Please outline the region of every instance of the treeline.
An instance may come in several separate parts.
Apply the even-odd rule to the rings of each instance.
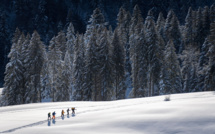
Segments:
[[[103,101],[121,99],[129,97],[133,98],[159,95],[166,94],[214,90],[214,76],[215,70],[214,61],[215,57],[214,48],[215,25],[214,21],[215,17],[215,6],[200,8],[195,12],[190,8],[185,19],[185,25],[181,25],[173,10],[170,10],[166,18],[160,13],[156,22],[153,14],[153,10],[149,10],[147,16],[144,21],[138,6],[134,7],[132,15],[121,7],[117,16],[117,27],[113,30],[108,26],[102,13],[98,8],[94,10],[87,26],[85,34],[76,33],[72,23],[69,24],[66,34],[62,31],[51,39],[47,49],[41,40],[39,34],[35,31],[31,36],[22,34],[18,28],[14,34],[12,47],[8,56],[10,60],[6,67],[4,88],[2,102],[3,105],[10,105],[39,102],[46,98],[50,98],[54,101],[67,101],[71,100],[78,101],[84,100],[85,101]],[[129,83],[132,83],[132,90],[129,92]]]

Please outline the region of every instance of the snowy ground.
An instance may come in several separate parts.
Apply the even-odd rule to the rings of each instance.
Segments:
[[[163,101],[165,97],[164,96],[135,99],[131,99],[108,102],[71,102],[53,103],[31,104],[6,107],[0,107],[0,133],[25,134],[61,134],[59,133],[68,134],[142,134],[211,134],[215,134],[215,96],[214,92],[202,92],[200,93],[195,93],[171,95],[171,101]],[[69,107],[75,107],[77,108],[75,116],[66,116],[62,119],[60,116],[60,112],[63,108],[65,110]],[[47,112],[57,111],[57,117],[55,121],[47,121]]]

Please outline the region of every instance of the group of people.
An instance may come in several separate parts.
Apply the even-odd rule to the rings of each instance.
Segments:
[[[76,111],[75,107],[72,107],[71,109],[73,116],[75,113],[75,109]],[[52,119],[55,119],[56,112],[54,111],[52,114]],[[61,117],[64,117],[64,113],[65,113],[63,109],[61,112]],[[51,113],[49,111],[48,115],[48,119],[51,119]],[[70,109],[68,107],[67,111],[67,115],[69,115],[69,113]]]

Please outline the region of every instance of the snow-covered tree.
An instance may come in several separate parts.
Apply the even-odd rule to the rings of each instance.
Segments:
[[[175,49],[176,47],[176,52],[177,54],[182,52],[179,52],[182,42],[182,39],[180,30],[179,26],[179,22],[175,14],[172,10],[170,10],[167,16],[167,17],[164,28],[164,35],[165,39],[164,37],[166,43],[170,40],[172,40],[174,44]]]
[[[146,54],[147,52],[147,59],[146,57],[147,63],[147,84],[148,84],[147,88],[148,88],[147,92],[147,96],[151,96],[155,94],[157,92],[155,86],[157,82],[158,84],[160,73],[160,69],[162,54],[162,52],[160,48],[159,36],[158,36],[155,25],[154,18],[152,14],[152,11],[149,11],[145,23],[145,36],[147,49]]]
[[[214,42],[215,36],[215,23],[213,23],[215,22],[211,23],[210,30],[210,34],[208,38],[209,46],[209,48],[206,55],[209,59],[207,69],[205,70],[207,70],[204,84],[205,84],[204,90],[209,91],[213,91],[215,90],[214,85],[215,87],[215,70],[214,72],[215,68],[215,40]]]
[[[96,101],[97,99],[99,90],[98,85],[100,79],[99,78],[99,73],[96,71],[99,69],[98,58],[98,43],[97,45],[95,36],[96,32],[96,29],[95,29],[91,36],[89,41],[87,45],[86,52],[86,65],[87,69],[86,67],[87,81],[89,90],[91,89],[92,98],[91,99]]]
[[[28,51],[26,55],[28,58],[29,59],[25,59],[28,68],[27,72],[29,73],[30,77],[26,86],[26,102],[28,103],[41,101],[41,82],[40,84],[41,76],[41,71],[45,60],[46,54],[45,47],[43,43],[40,38],[40,35],[36,32],[38,31],[34,31],[31,38]]]
[[[10,52],[8,56],[10,59],[10,60],[6,67],[5,77],[4,80],[5,80],[3,93],[3,97],[5,101],[5,105],[14,105],[23,103],[22,100],[24,100],[20,97],[24,97],[21,94],[23,90],[24,81],[23,76],[25,69],[24,71],[23,63],[21,60],[20,56],[21,54],[21,48],[23,44],[25,38],[23,34],[19,37],[19,39],[17,38],[19,33],[19,30],[17,29],[14,36],[13,40],[13,44]]]
[[[130,35],[129,39],[130,49],[130,57],[132,68],[131,74],[132,80],[133,89],[132,90],[131,97],[135,97],[144,96],[143,90],[145,89],[139,87],[141,86],[139,84],[143,85],[138,81],[144,82],[143,81],[139,79],[139,71],[145,66],[140,66],[140,62],[146,57],[141,57],[143,52],[143,47],[145,39],[144,38],[144,27],[143,20],[140,9],[139,10],[138,6],[135,6],[133,13],[133,15],[131,20]]]
[[[163,82],[164,86],[162,87],[163,91],[161,89],[160,94],[167,94],[178,93],[182,92],[182,77],[180,68],[179,63],[175,50],[174,44],[172,40],[170,40],[167,45],[166,48],[165,52],[164,65],[164,73]]]
[[[66,36],[64,32],[62,31],[60,31],[56,37],[55,40],[56,44],[56,48],[57,46],[60,51],[61,51],[62,54],[61,57],[63,61],[66,53],[67,46],[66,45]]]
[[[165,20],[163,16],[163,13],[160,12],[156,23],[156,29],[159,35],[163,38],[164,38],[164,32]]]
[[[88,91],[86,91],[85,92],[84,87],[86,83],[85,78],[85,62],[84,58],[85,58],[84,50],[84,46],[83,35],[78,35],[77,33],[76,37],[74,51],[74,56],[73,69],[73,77],[74,89],[72,97],[72,100],[78,100],[76,101],[84,100],[88,100],[91,98],[88,98]]]
[[[113,76],[115,83],[115,94],[114,92],[115,96],[115,99],[119,99],[119,92],[123,92],[120,90],[125,90],[123,86],[123,84],[125,77],[125,72],[124,68],[125,62],[125,51],[123,45],[122,47],[122,42],[120,42],[120,40],[119,36],[115,30],[114,34],[113,39],[111,43],[113,44],[111,44],[113,47],[113,54],[112,58],[113,62],[113,66],[114,76]],[[119,86],[122,85],[122,87]]]
[[[56,37],[53,37],[51,41],[50,42],[49,47],[48,58],[49,66],[48,64],[49,68],[49,72],[51,85],[51,89],[52,95],[51,95],[53,103],[55,100],[56,102],[56,96],[57,88],[59,83],[56,82],[61,82],[61,80],[57,80],[61,77],[57,75],[60,70],[61,72],[62,70],[61,66],[62,67],[61,63],[62,65],[62,60],[61,55],[62,57],[62,51],[60,51],[59,47],[57,47],[56,41]]]
[[[111,89],[113,84],[113,80],[112,75],[113,77],[113,73],[112,66],[113,68],[112,53],[112,47],[109,41],[108,40],[108,36],[107,29],[105,29],[102,34],[101,37],[101,41],[99,47],[99,72],[101,79],[101,86],[102,90],[101,92],[102,96],[102,100],[110,100],[112,94],[112,90]]]
[[[117,16],[117,26],[115,30],[116,30],[119,36],[120,40],[120,41],[124,47],[125,51],[125,74],[126,88],[131,87],[131,68],[130,55],[129,57],[130,53],[129,48],[130,48],[129,39],[129,33],[131,17],[130,12],[126,12],[125,9],[124,9],[121,7]]]

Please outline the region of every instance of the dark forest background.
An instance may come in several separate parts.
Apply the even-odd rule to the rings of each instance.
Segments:
[[[28,31],[31,35],[35,29],[37,30],[41,37],[41,40],[47,45],[51,38],[55,35],[61,30],[65,31],[71,21],[74,26],[76,32],[83,33],[86,31],[86,26],[88,23],[89,19],[92,14],[94,9],[98,7],[104,15],[106,22],[113,27],[114,30],[117,25],[117,20],[116,20],[120,7],[122,7],[126,10],[132,13],[134,7],[137,3],[142,13],[143,18],[147,17],[147,13],[151,8],[156,19],[161,11],[166,19],[168,11],[172,9],[178,18],[179,21],[183,26],[189,7],[196,11],[200,7],[211,6],[214,2],[214,0],[0,0],[0,87],[2,87],[4,82],[4,77],[5,67],[9,60],[8,60],[7,56],[10,50],[12,44],[11,42],[14,32],[17,27],[26,34]]]

